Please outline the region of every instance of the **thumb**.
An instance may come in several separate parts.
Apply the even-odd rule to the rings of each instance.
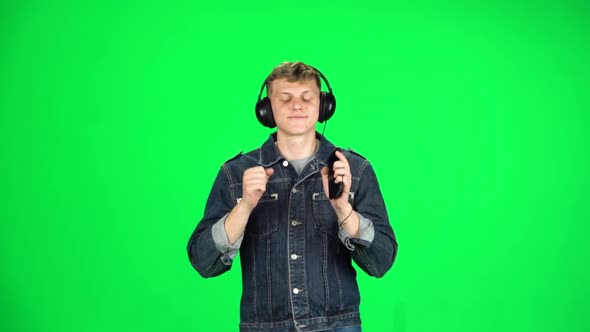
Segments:
[[[274,169],[270,168],[267,168],[266,167],[265,172],[267,176],[267,177],[271,177],[274,173]]]
[[[320,171],[320,172],[322,176],[322,177],[327,176],[328,176],[329,170],[327,166],[324,166]]]

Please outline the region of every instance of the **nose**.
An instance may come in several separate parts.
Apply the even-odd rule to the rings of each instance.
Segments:
[[[296,102],[293,102],[292,107],[293,110],[301,110],[301,108],[302,108],[300,103],[298,101],[294,101]]]

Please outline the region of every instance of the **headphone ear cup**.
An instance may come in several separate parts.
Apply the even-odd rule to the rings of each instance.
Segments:
[[[276,125],[272,111],[270,100],[268,97],[264,97],[264,98],[258,101],[256,105],[256,116],[258,120],[263,126],[267,127],[272,128],[276,127]]]
[[[335,111],[336,103],[335,97],[332,93],[323,91],[322,90],[320,98],[320,112],[318,120],[321,123],[330,119],[333,115]]]

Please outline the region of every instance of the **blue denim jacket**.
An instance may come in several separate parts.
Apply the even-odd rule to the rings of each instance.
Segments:
[[[218,174],[207,202],[204,216],[190,238],[187,249],[192,266],[205,278],[216,276],[230,270],[233,258],[229,253],[230,249],[220,250],[214,239],[212,228],[231,211],[242,196],[242,177],[244,170],[255,166],[272,167],[274,172],[267,185],[267,189],[249,218],[239,249],[242,269],[242,289],[240,331],[268,331],[276,332],[324,330],[337,327],[360,325],[360,296],[351,259],[370,276],[381,277],[390,269],[396,257],[397,243],[391,227],[375,173],[367,160],[352,151],[343,151],[349,162],[353,178],[349,198],[354,209],[362,218],[370,220],[375,232],[372,241],[347,237],[340,240],[337,216],[323,190],[320,170],[337,147],[317,133],[320,144],[318,153],[299,174],[277,151],[273,135],[258,149],[236,157],[225,163]]]

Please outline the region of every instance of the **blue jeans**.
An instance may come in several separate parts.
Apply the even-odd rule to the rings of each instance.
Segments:
[[[329,330],[323,331],[326,332],[362,332],[361,326],[353,326],[349,327],[345,327],[337,328]]]

